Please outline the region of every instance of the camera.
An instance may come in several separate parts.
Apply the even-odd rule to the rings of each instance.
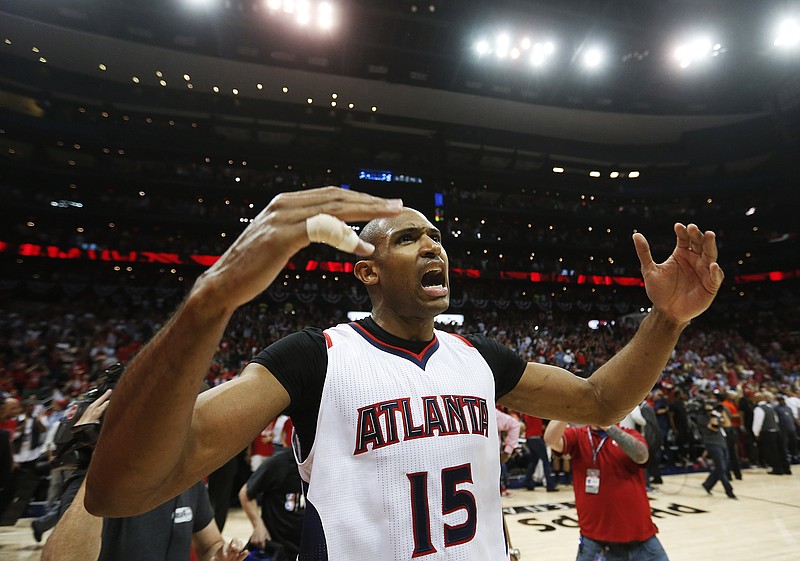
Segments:
[[[116,363],[103,371],[98,377],[95,386],[72,402],[67,408],[65,417],[59,426],[54,437],[55,451],[51,467],[70,465],[80,468],[84,468],[88,466],[99,431],[99,425],[82,425],[76,429],[75,425],[82,416],[88,407],[109,389],[114,389],[125,369],[122,364]]]

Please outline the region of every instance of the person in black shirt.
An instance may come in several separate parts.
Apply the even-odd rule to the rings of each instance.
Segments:
[[[291,449],[287,448],[277,452],[261,464],[239,491],[239,500],[253,527],[253,533],[249,541],[248,549],[267,551],[273,555],[273,561],[287,561],[295,559],[299,551],[305,503],[300,475]],[[260,499],[261,514],[259,517],[257,503]]]

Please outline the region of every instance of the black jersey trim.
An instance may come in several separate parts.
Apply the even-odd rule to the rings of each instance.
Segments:
[[[352,328],[369,343],[376,348],[388,353],[408,360],[424,370],[428,361],[433,354],[439,347],[439,342],[435,335],[432,341],[419,353],[414,353],[407,349],[386,343],[371,333],[364,327],[357,323],[354,322],[347,324]]]

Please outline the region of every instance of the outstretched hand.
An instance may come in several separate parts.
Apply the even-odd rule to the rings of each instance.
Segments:
[[[677,238],[677,244],[671,255],[662,263],[658,264],[653,261],[648,242],[640,232],[633,235],[633,240],[640,263],[646,291],[654,307],[680,324],[686,323],[699,315],[708,308],[718,292],[725,275],[717,262],[718,254],[715,235],[712,231],[703,232],[694,224],[684,225],[676,222],[674,228]]]
[[[352,235],[343,221],[364,221],[398,214],[402,209],[402,201],[398,199],[386,199],[336,187],[314,189],[277,195],[255,218],[214,265],[204,275],[204,281],[215,283],[220,298],[235,307],[250,301],[267,287],[295,253],[313,241],[332,241],[336,245],[360,256],[370,256],[375,248]],[[321,220],[310,220],[318,215],[330,215]]]

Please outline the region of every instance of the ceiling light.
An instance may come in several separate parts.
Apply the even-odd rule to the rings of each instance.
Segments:
[[[214,85],[212,89],[215,93],[219,93],[220,90],[219,87],[215,86]]]
[[[377,107],[376,106],[372,106],[371,109],[372,112],[376,112],[377,111]]]
[[[137,84],[140,83],[140,79],[138,77],[134,76],[133,75],[132,80],[133,82]]]
[[[621,174],[617,171],[614,171],[610,172],[610,178],[615,179],[619,177],[620,175]]]
[[[311,98],[307,98],[307,102],[308,104],[312,104],[313,103],[313,99]]]
[[[637,178],[640,176],[640,172],[638,171],[630,171],[628,175],[629,178]]]
[[[183,77],[185,81],[189,82],[191,80],[190,75],[186,74],[184,74]]]
[[[263,88],[263,84],[259,83],[256,86],[258,90],[262,90]]]
[[[233,88],[232,91],[233,95],[237,95],[239,94],[239,90],[237,88]]]
[[[552,170],[555,173],[564,173],[564,168],[560,167],[553,167]]]
[[[600,66],[603,61],[604,57],[603,53],[600,49],[596,48],[589,48],[584,55],[583,60],[585,65],[589,68],[596,68]]]
[[[692,64],[700,61],[714,52],[720,52],[721,46],[720,49],[714,49],[711,40],[707,38],[697,38],[678,47],[675,51],[674,56],[679,62],[681,68],[686,68]]]
[[[480,56],[490,53],[490,47],[488,41],[484,40],[480,40],[475,44],[475,49],[479,56]]]
[[[754,207],[750,207],[745,213],[746,216],[751,216],[756,213],[756,208]]]
[[[99,70],[104,71],[108,70],[107,69],[106,65],[101,63],[101,64],[98,65]]]
[[[509,35],[504,34],[500,34],[496,39],[496,43],[495,52],[498,58],[505,58],[508,54],[508,49],[510,41]]]
[[[334,15],[333,6],[327,2],[323,2],[319,4],[317,11],[317,20],[320,27],[324,29],[328,29],[332,27],[334,23]]]
[[[289,90],[287,86],[286,88],[285,85],[282,89],[282,91],[285,95],[286,92],[287,94]]]
[[[778,27],[778,31],[777,36],[774,41],[774,46],[779,47],[796,47],[800,41],[800,27],[796,21],[792,19],[785,19]]]
[[[597,178],[601,176],[601,173],[598,171],[594,170],[589,172],[589,176],[592,177]]]
[[[531,40],[527,37],[526,37],[522,39],[520,44],[522,49],[526,50],[530,48],[531,46]]]

